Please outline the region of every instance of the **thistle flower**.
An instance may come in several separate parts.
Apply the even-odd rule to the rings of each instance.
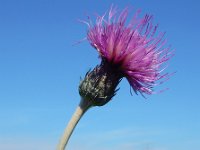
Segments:
[[[138,92],[142,94],[154,94],[153,89],[155,85],[163,83],[169,77],[169,73],[162,74],[163,70],[163,64],[170,59],[170,47],[165,47],[166,41],[164,38],[164,33],[156,33],[158,25],[154,26],[152,22],[154,18],[150,15],[146,15],[139,19],[140,10],[137,11],[129,23],[126,22],[128,15],[128,8],[124,9],[121,13],[117,12],[116,8],[111,7],[110,11],[102,16],[97,16],[95,24],[94,25],[89,17],[89,21],[81,21],[88,25],[87,38],[90,43],[98,52],[101,59],[101,63],[95,67],[92,71],[88,71],[84,78],[79,85],[79,93],[81,96],[81,100],[80,104],[66,129],[63,137],[57,150],[63,150],[74,128],[83,114],[92,106],[102,106],[109,102],[116,93],[118,84],[124,76],[128,81],[137,95]]]
[[[112,89],[115,89],[121,78],[125,77],[129,82],[135,93],[148,94],[153,94],[153,87],[157,84],[163,83],[163,79],[168,79],[169,75],[168,73],[164,74],[165,75],[161,74],[164,69],[162,69],[165,62],[169,60],[170,52],[169,53],[170,47],[165,47],[166,40],[164,38],[164,33],[159,33],[155,36],[158,25],[154,26],[152,22],[153,18],[151,15],[146,15],[142,18],[138,18],[139,13],[140,15],[140,10],[137,11],[131,20],[127,25],[126,23],[128,12],[128,8],[124,9],[121,13],[117,14],[116,8],[111,7],[109,13],[102,16],[98,16],[94,25],[89,18],[89,22],[85,22],[88,26],[87,38],[90,43],[98,52],[101,59],[101,63],[100,68],[108,68],[106,69],[96,69],[100,67],[98,65],[94,70],[105,70],[102,73],[95,76],[95,80],[100,78],[106,74],[109,74],[106,76],[114,85]],[[81,97],[85,95],[82,93],[87,93],[87,98],[89,93],[93,94],[88,99],[98,99],[98,92],[96,93],[93,91],[99,91],[97,85],[95,88],[93,83],[93,90],[89,90],[92,88],[87,88],[82,90],[82,83],[79,89]],[[114,95],[115,91],[116,90],[112,90],[112,94],[104,95],[103,94],[103,98],[107,96],[107,102],[113,97],[108,95]],[[88,73],[86,76],[87,82],[89,79]],[[92,77],[90,80],[93,82],[94,78]],[[156,83],[159,79],[161,83]],[[105,89],[104,93],[109,90]],[[103,103],[106,103],[104,98]],[[104,86],[106,88],[106,81]],[[101,89],[102,92],[102,87],[98,87]]]

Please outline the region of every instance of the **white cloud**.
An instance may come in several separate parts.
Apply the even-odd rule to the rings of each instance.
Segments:
[[[71,138],[68,145],[67,150],[167,150],[167,149],[159,147],[158,146],[155,141],[151,141],[148,137],[147,139],[146,136],[157,134],[159,134],[160,133],[153,132],[149,132],[142,130],[135,130],[127,128],[123,128],[125,129],[117,129],[109,131],[99,131],[81,134],[78,133],[80,132],[75,132],[75,133]],[[55,139],[58,137],[56,137],[52,139],[49,137],[42,137],[44,138],[38,137],[33,138],[27,137],[19,137],[15,138],[0,138],[0,149],[3,150],[55,150],[56,148],[57,143],[59,139]]]

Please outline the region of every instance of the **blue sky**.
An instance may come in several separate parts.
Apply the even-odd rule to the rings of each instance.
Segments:
[[[138,1],[134,0],[104,0],[98,1],[87,0],[83,1],[79,0],[68,1],[60,0],[1,0],[0,3],[0,150],[54,150],[65,127],[79,102],[78,88],[80,77],[100,62],[96,51],[89,45],[87,41],[75,46],[73,44],[86,36],[86,26],[78,22],[77,19],[85,19],[87,14],[91,15],[95,13],[103,14],[113,4],[118,5],[119,9],[123,9],[126,5],[142,9],[143,14],[148,13],[155,15],[155,23],[159,23],[159,31],[167,31],[166,37],[170,45],[176,49],[175,56],[170,62],[169,72],[177,72],[171,79],[159,88],[169,87],[169,90],[161,94],[149,96],[146,100],[141,96],[133,95],[132,97],[129,92],[130,85],[124,79],[120,84],[120,90],[113,100],[103,107],[97,107],[89,110],[79,123],[68,145],[68,150],[119,150],[123,149],[130,150],[177,150],[200,149],[200,105],[199,96],[200,72],[199,68],[200,62],[200,49],[199,40],[200,30],[199,7],[200,3],[198,0],[188,1],[190,0],[164,1],[154,0],[148,1],[142,0]]]

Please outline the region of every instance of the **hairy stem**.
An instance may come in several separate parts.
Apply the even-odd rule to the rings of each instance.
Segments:
[[[61,139],[57,147],[57,150],[64,150],[68,142],[71,135],[77,124],[85,112],[92,106],[90,102],[89,104],[89,101],[82,99],[81,100],[81,101],[79,105],[73,115],[67,126]]]

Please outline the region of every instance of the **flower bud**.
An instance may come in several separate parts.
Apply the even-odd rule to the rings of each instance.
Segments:
[[[102,106],[109,102],[116,93],[117,89],[116,88],[120,81],[121,81],[122,77],[118,71],[117,70],[116,71],[114,66],[112,66],[109,64],[102,61],[101,65],[97,65],[92,71],[88,71],[85,76],[84,80],[82,80],[79,86],[79,93],[84,100],[86,100],[90,101],[93,106]]]

